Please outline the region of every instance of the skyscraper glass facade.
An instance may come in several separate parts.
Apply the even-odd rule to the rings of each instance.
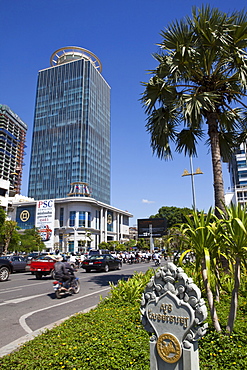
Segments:
[[[83,182],[88,183],[93,198],[110,205],[110,88],[93,61],[90,56],[85,56],[80,50],[74,54],[65,49],[55,66],[39,71],[37,89],[34,123],[31,158],[28,195],[36,199],[62,198],[67,196],[72,182]]]

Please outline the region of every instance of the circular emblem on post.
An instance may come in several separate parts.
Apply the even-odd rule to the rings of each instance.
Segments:
[[[180,358],[182,353],[181,346],[177,338],[171,334],[164,334],[160,335],[157,341],[157,350],[159,355],[165,362],[169,363],[173,363],[177,362]]]
[[[29,217],[30,219],[30,215],[29,211],[25,210],[23,210],[20,215],[20,218],[22,222],[24,222],[28,221]]]

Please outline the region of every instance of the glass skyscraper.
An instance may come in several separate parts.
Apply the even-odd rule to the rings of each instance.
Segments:
[[[29,181],[28,196],[36,199],[65,198],[69,192],[71,183],[81,182],[89,184],[91,195],[95,199],[110,205],[110,88],[101,73],[101,62],[94,54],[87,50],[77,47],[66,47],[58,50],[51,56],[51,67],[39,71],[36,98]]]

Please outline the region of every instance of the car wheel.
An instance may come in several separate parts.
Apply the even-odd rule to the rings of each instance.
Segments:
[[[117,269],[120,270],[121,270],[122,267],[121,263],[118,263]]]
[[[109,271],[109,265],[107,263],[104,268],[104,271],[107,272]]]
[[[9,276],[10,273],[8,268],[4,266],[0,268],[0,281],[4,281],[8,280]]]
[[[88,273],[92,270],[89,269],[85,269],[85,272]]]
[[[41,278],[42,280],[42,273],[38,272],[36,274],[36,279],[40,280]]]

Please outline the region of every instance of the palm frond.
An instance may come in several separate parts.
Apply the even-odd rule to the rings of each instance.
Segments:
[[[197,154],[196,145],[198,144],[198,140],[200,140],[203,138],[204,134],[202,130],[198,129],[188,128],[190,129],[184,129],[182,130],[177,134],[176,149],[177,152],[180,153],[184,152],[186,156],[187,155],[192,156],[196,156]]]
[[[170,146],[170,142],[176,142],[177,132],[178,118],[176,110],[166,109],[162,107],[153,111],[149,117],[146,126],[147,130],[151,135],[151,147],[158,157],[166,159],[172,158],[171,150]]]

